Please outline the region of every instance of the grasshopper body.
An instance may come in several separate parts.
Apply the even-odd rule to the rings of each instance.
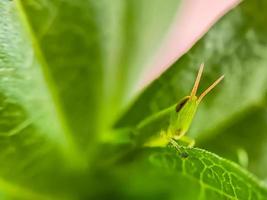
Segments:
[[[205,95],[209,93],[224,77],[225,76],[222,76],[218,79],[209,87],[198,97],[196,95],[197,90],[199,85],[203,70],[205,64],[201,64],[197,77],[190,95],[183,98],[177,105],[175,109],[175,112],[172,113],[170,124],[166,131],[161,131],[160,133],[160,137],[156,137],[149,141],[146,145],[147,146],[164,146],[174,139],[174,140],[178,140],[182,138],[186,133],[190,127],[191,124],[197,110],[199,104]],[[192,144],[192,142],[188,141],[189,142]]]

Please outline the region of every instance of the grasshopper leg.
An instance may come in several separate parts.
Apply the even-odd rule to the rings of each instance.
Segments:
[[[174,138],[175,140],[179,140],[187,144],[187,147],[191,148],[195,146],[195,140],[186,136],[175,136]]]
[[[175,148],[177,148],[175,149],[181,153],[181,150],[179,144],[175,141],[176,140],[172,138],[171,137],[170,142],[174,147]]]

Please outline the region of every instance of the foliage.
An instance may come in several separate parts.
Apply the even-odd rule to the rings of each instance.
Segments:
[[[179,0],[111,0],[51,0],[1,0],[0,5],[0,162],[0,198],[9,200],[64,199],[68,200],[85,199],[224,199],[267,199],[267,189],[262,180],[266,178],[266,138],[265,133],[266,113],[267,70],[265,66],[267,51],[266,4],[263,0],[243,2],[215,25],[195,46],[149,86],[136,98],[133,93],[136,81],[146,66],[152,59],[168,31],[180,4]],[[201,104],[189,133],[197,142],[197,146],[204,149],[181,147],[177,149],[170,145],[163,148],[146,148],[142,144],[168,126],[173,107],[181,97],[187,95],[192,86],[198,66],[204,60],[206,67],[200,90],[202,90],[220,75],[225,74],[225,81],[210,95]]]

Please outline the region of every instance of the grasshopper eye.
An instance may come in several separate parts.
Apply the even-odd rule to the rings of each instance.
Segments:
[[[189,100],[190,96],[188,96],[186,97],[179,102],[176,107],[176,112],[178,113],[184,106],[188,100]]]

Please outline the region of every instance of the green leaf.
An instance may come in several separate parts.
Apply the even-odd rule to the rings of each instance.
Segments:
[[[17,1],[1,0],[0,5],[0,133],[0,177],[14,188],[22,186],[26,190],[33,190],[45,198],[49,196],[75,198],[81,193],[86,193],[88,189],[83,186],[91,182],[90,177],[93,173],[91,160],[97,158],[93,155],[98,151],[98,140],[103,133],[108,134],[109,122],[115,120],[115,116],[120,112],[121,104],[130,93],[132,81],[141,73],[144,66],[152,58],[165,35],[176,13],[180,1],[176,0],[160,1],[125,1],[121,0],[107,1],[85,1],[59,0],[53,1],[39,0],[35,1],[29,0]],[[125,74],[125,80],[116,81],[121,74]],[[30,195],[24,195],[21,191],[22,198],[31,199]],[[161,9],[161,19],[158,20],[158,9]]]
[[[266,154],[267,151],[266,146],[267,141],[266,132],[266,128],[267,116],[266,107],[255,106],[250,109],[247,113],[241,115],[222,129],[215,133],[214,136],[202,141],[199,145],[200,147],[204,147],[209,150],[226,158],[234,161],[241,164],[260,178],[266,180],[267,175],[266,170],[267,157]]]
[[[164,37],[176,13],[179,4],[179,0],[168,0],[167,2],[146,0],[147,1],[128,1],[116,0],[111,2],[106,0],[96,1],[59,1],[48,2],[40,0],[35,2],[29,1],[21,1],[21,6],[20,10],[24,18],[25,23],[31,30],[30,36],[34,46],[41,60],[41,64],[50,88],[54,91],[53,97],[58,103],[65,122],[63,122],[71,134],[73,130],[79,142],[92,141],[92,135],[84,133],[101,132],[106,123],[110,123],[120,110],[131,95],[138,77],[147,63],[151,60],[161,41]],[[156,12],[161,9],[161,17],[159,21]],[[79,13],[83,14],[73,17],[72,13]],[[64,44],[64,52],[59,46]],[[83,117],[81,117],[81,111],[83,111]],[[73,85],[77,88],[72,90]],[[61,73],[64,68],[64,74]],[[61,37],[63,33],[65,37]],[[79,54],[75,53],[79,50]],[[106,99],[104,103],[102,99]],[[88,138],[84,138],[86,134]],[[86,113],[88,116],[84,117]]]
[[[208,152],[200,149],[189,149],[185,150],[181,149],[182,153],[179,154],[179,156],[173,152],[168,154],[156,155],[153,159],[157,160],[158,158],[161,162],[162,166],[170,170],[182,170],[179,172],[188,178],[192,178],[196,180],[200,187],[200,193],[198,197],[201,199],[218,199],[222,198],[237,199],[265,199],[267,195],[267,191],[265,186],[261,185],[252,175],[243,170],[237,165],[219,157],[214,154]],[[185,159],[185,154],[187,154]]]
[[[1,179],[0,180],[0,189],[1,187],[0,193],[0,197],[1,199],[10,200],[32,200],[36,199],[41,200],[46,200],[50,199],[50,200],[54,199],[54,198],[47,196],[42,195],[34,192],[25,188],[20,187],[16,185],[13,185]]]
[[[101,0],[97,1],[91,1],[91,4],[96,5],[97,10],[96,11],[99,19],[99,29],[101,30],[103,53],[104,73],[105,99],[103,119],[110,120],[109,124],[114,122],[120,113],[122,108],[130,102],[134,92],[139,78],[152,61],[168,31],[173,22],[180,4],[180,0],[167,0],[163,1],[159,0],[116,0],[112,1],[108,0]]]
[[[1,71],[0,88],[0,117],[0,158],[1,162],[0,169],[1,180],[8,183],[15,191],[22,183],[24,188],[35,188],[46,187],[52,189],[56,185],[59,187],[59,180],[62,175],[67,172],[73,175],[72,168],[81,168],[81,160],[72,147],[66,134],[62,131],[60,121],[47,87],[31,46],[26,42],[27,40],[17,17],[14,2],[8,1],[0,1],[0,67]],[[47,182],[47,177],[55,177],[55,182],[51,183]],[[30,199],[34,199],[27,195],[23,198]],[[55,163],[57,163],[58,169],[53,168]],[[25,194],[20,191],[22,197]],[[24,192],[31,195],[31,192]],[[42,192],[47,193],[43,189]],[[60,192],[54,190],[55,193]]]
[[[159,199],[164,197],[164,199],[181,199],[185,200],[198,199],[212,200],[227,199],[246,199],[251,200],[266,199],[267,195],[267,188],[253,176],[239,167],[234,163],[228,161],[216,155],[200,149],[195,148],[191,149],[185,148],[181,148],[178,150],[173,148],[157,149],[153,148],[146,150],[143,156],[143,164],[138,163],[139,167],[142,166],[141,170],[136,170],[137,166],[134,165],[131,169],[127,168],[127,175],[121,175],[121,177],[128,177],[124,187],[131,188],[129,193],[130,195],[132,191],[134,195],[140,194],[139,199]],[[137,185],[143,186],[143,191],[136,191]],[[158,185],[158,187],[152,188],[154,185]]]
[[[22,20],[22,24],[27,30],[27,38],[33,48],[33,56],[38,64],[51,100],[51,103],[55,109],[55,116],[57,116],[57,122],[68,139],[75,147],[79,151],[84,150],[88,151],[88,147],[92,148],[96,135],[100,130],[99,125],[101,95],[101,91],[103,83],[103,69],[101,59],[101,49],[100,38],[96,21],[91,20],[95,18],[94,11],[88,2],[83,1],[78,4],[69,2],[63,3],[60,1],[47,2],[49,1],[16,1],[18,11]],[[73,18],[72,13],[76,12],[81,14]],[[89,38],[86,34],[90,34]],[[69,23],[62,23],[64,21]]]

